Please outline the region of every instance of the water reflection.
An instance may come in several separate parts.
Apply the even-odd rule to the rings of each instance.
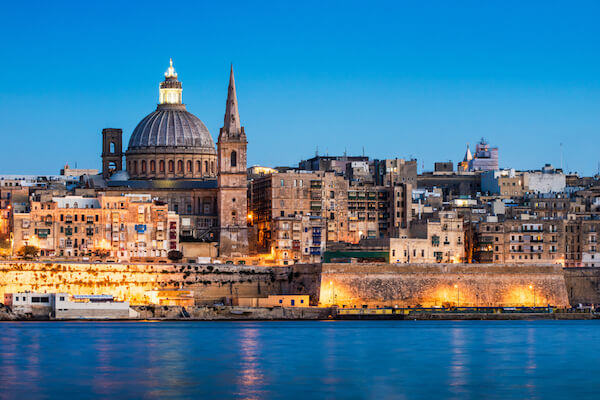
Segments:
[[[467,383],[466,376],[467,378],[467,361],[468,355],[465,349],[465,342],[464,332],[461,327],[457,327],[450,330],[451,349],[450,378],[449,384],[451,393],[459,395],[465,392],[465,386]]]
[[[240,367],[237,381],[241,398],[251,400],[256,399],[260,399],[263,392],[264,376],[260,368],[260,360],[259,360],[261,348],[260,343],[258,329],[254,328],[244,328],[239,332],[240,341],[239,345],[240,351]]]
[[[163,323],[157,324],[131,323],[0,323],[0,398],[54,398],[261,399],[402,398],[412,399],[479,398],[515,399],[528,398],[600,398],[600,366],[597,361],[600,357],[600,321],[461,321],[414,322],[410,321],[349,321],[325,323],[304,321],[300,322]]]

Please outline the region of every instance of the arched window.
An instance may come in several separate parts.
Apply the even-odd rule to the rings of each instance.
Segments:
[[[150,171],[151,173],[155,173],[156,171],[156,165],[155,160],[151,160],[150,163]]]
[[[211,173],[214,174],[215,172],[215,168],[214,161],[211,161]]]
[[[174,172],[174,162],[173,160],[169,160],[168,165],[169,172],[172,173]]]
[[[177,165],[177,171],[180,173],[184,172],[183,171],[183,162],[182,160],[178,160]]]
[[[109,149],[110,153],[115,153],[115,149],[116,147],[115,143],[111,141],[110,144]]]
[[[137,162],[135,159],[133,162],[133,173],[136,174],[137,174]]]
[[[232,167],[236,167],[237,165],[237,155],[236,151],[232,151],[231,154],[231,159],[230,166]]]
[[[186,164],[186,171],[191,173],[192,171],[192,161],[188,160]]]
[[[165,164],[164,160],[160,160],[159,163],[159,172],[164,173],[165,171]]]
[[[201,167],[201,163],[200,161],[196,161],[196,172],[200,173],[202,172]]]
[[[205,173],[208,174],[209,172],[209,162],[207,161],[205,161]]]
[[[141,163],[141,171],[142,173],[146,173],[147,165],[146,160],[142,160]]]

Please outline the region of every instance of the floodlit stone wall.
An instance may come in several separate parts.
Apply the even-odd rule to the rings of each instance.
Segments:
[[[564,307],[569,305],[562,267],[554,265],[538,265],[516,266],[496,264],[353,264],[323,264],[320,297],[321,304],[326,305],[335,304],[341,307],[382,306],[396,306],[403,307],[420,305],[424,307],[445,306],[542,306],[550,305]]]
[[[311,294],[311,302],[316,303],[318,295],[319,265],[312,265],[281,267],[266,267],[220,264],[209,265],[189,264],[158,264],[76,263],[24,262],[0,262],[0,300],[7,293],[28,291],[53,293],[62,292],[73,294],[110,294],[134,304],[145,304],[149,302],[146,291],[164,288],[184,288],[193,292],[197,304],[212,304],[216,302],[226,302],[233,297],[266,297],[270,294]]]

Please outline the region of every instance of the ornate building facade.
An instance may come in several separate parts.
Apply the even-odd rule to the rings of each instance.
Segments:
[[[217,151],[212,136],[202,121],[188,111],[182,100],[182,85],[171,61],[159,88],[159,103],[155,111],[143,118],[132,133],[125,156],[126,172],[120,168],[121,151],[119,130],[112,129],[103,135],[103,175],[106,180],[104,190],[122,193],[148,193],[168,204],[170,210],[180,215],[180,235],[183,240],[220,241],[220,256],[243,256],[247,254],[248,243],[247,226],[247,186],[246,153],[247,141],[244,129],[240,124],[233,71],[231,68],[224,124],[220,131]]]

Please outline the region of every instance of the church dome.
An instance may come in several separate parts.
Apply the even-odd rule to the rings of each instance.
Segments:
[[[159,104],[156,110],[142,119],[132,133],[129,143],[129,150],[140,150],[157,147],[182,147],[202,149],[209,153],[216,153],[214,142],[207,128],[201,120],[186,110],[184,104]]]

